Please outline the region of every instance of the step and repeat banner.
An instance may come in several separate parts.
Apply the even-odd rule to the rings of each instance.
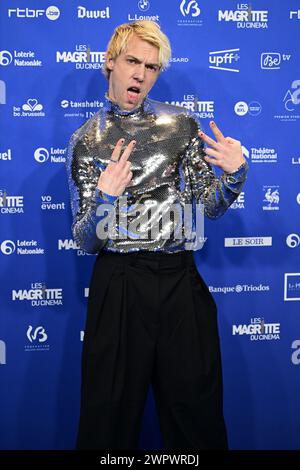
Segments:
[[[73,241],[70,227],[72,222],[65,166],[66,150],[71,134],[103,106],[107,83],[101,71],[107,43],[117,24],[140,19],[157,20],[170,39],[173,51],[170,67],[161,75],[149,97],[188,108],[200,118],[204,131],[210,134],[209,120],[214,119],[224,133],[241,141],[250,168],[248,179],[238,199],[220,220],[205,222],[206,244],[195,255],[198,268],[218,304],[223,363],[225,412],[231,449],[300,449],[299,427],[300,411],[300,63],[300,3],[295,0],[254,0],[251,4],[225,0],[127,0],[76,0],[64,1],[2,0],[0,4],[0,258],[1,270],[0,305],[0,430],[0,449],[70,449],[74,447],[79,410],[80,362],[90,276],[95,256],[85,254]],[[161,439],[151,387],[142,423],[141,448],[161,448]]]

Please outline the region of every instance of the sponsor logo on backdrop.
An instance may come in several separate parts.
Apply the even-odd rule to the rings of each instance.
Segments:
[[[6,363],[6,343],[2,340],[0,340],[0,365],[5,365]]]
[[[300,236],[298,234],[294,233],[290,234],[289,234],[286,239],[286,243],[289,248],[297,248],[300,244]]]
[[[11,149],[7,149],[6,151],[0,152],[0,160],[5,161],[11,160],[12,158],[12,156]]]
[[[254,10],[251,4],[243,3],[244,4],[238,3],[235,10],[218,10],[218,21],[221,22],[223,21],[228,22],[234,22],[237,28],[255,29],[268,28],[268,10]]]
[[[209,68],[217,70],[232,72],[238,72],[240,71],[236,66],[240,58],[239,53],[241,49],[237,48],[235,49],[221,50],[217,51],[209,52]]]
[[[0,66],[7,66],[11,65],[18,67],[40,67],[43,65],[42,61],[36,58],[36,52],[31,51],[21,51],[15,50],[11,53],[10,51],[6,50],[2,50],[0,53]]]
[[[181,15],[180,19],[178,19],[177,24],[179,26],[202,26],[203,22],[201,18],[201,10],[199,6],[199,2],[195,0],[181,0],[180,3],[179,8]]]
[[[245,147],[243,145],[243,152],[246,157],[251,159],[251,163],[277,163],[277,159],[278,155],[276,149],[273,148],[261,147],[256,148],[254,147],[251,148],[250,151]]]
[[[290,10],[289,15],[289,19],[292,20],[300,20],[300,9],[295,11]]]
[[[18,301],[25,302],[29,301],[33,307],[50,306],[59,306],[63,305],[63,288],[51,288],[47,287],[46,283],[42,282],[35,282],[31,284],[30,289],[12,289],[12,301]]]
[[[0,104],[6,104],[6,85],[4,81],[2,80],[0,80]]]
[[[43,110],[43,105],[35,98],[29,98],[21,107],[17,106],[13,106],[13,116],[16,117],[45,117],[45,113]]]
[[[91,256],[91,255],[80,249],[80,248],[77,244],[73,239],[58,239],[58,250],[61,251],[63,250],[68,251],[72,250],[70,251],[76,250],[78,256],[84,256],[86,255]]]
[[[239,101],[234,105],[234,109],[235,113],[239,116],[244,116],[248,114],[252,116],[256,116],[260,114],[262,110],[262,107],[260,103],[256,101],[252,101],[248,103],[244,101]]]
[[[53,202],[53,199],[51,195],[42,195],[41,198],[41,209],[46,211],[59,210],[65,210],[65,202]]]
[[[295,365],[299,365],[300,363],[300,339],[297,339],[293,341],[291,345],[291,349],[293,350],[291,357],[291,362]]]
[[[260,65],[261,69],[266,70],[279,70],[281,67],[282,62],[286,62],[290,60],[291,56],[291,55],[286,54],[282,54],[278,52],[262,52],[260,58]]]
[[[150,2],[147,0],[139,0],[138,3],[138,7],[140,11],[148,11],[150,7]]]
[[[27,338],[30,344],[25,345],[25,351],[42,351],[49,350],[50,348],[49,344],[45,342],[48,340],[48,336],[43,326],[38,326],[34,329],[32,325],[29,325],[29,326],[26,333]]]
[[[284,276],[284,300],[287,301],[299,301],[300,299],[300,273],[285,273]]]
[[[300,204],[300,194],[299,192],[296,198],[297,203]]]
[[[10,240],[5,240],[1,242],[0,246],[0,250],[1,254],[6,255],[16,254],[17,255],[42,255],[45,253],[45,249],[40,247],[38,240],[19,240],[14,241]]]
[[[285,93],[282,100],[282,105],[281,110],[286,114],[280,114],[274,115],[274,119],[277,119],[283,122],[292,122],[297,121],[300,117],[299,113],[300,109],[299,105],[300,103],[300,80],[293,80],[289,88]]]
[[[80,341],[83,342],[84,338],[84,330],[81,330],[80,333]]]
[[[231,286],[209,286],[209,291],[214,294],[219,293],[225,294],[232,293],[236,294],[245,293],[269,292],[270,290],[270,286],[268,285],[264,285],[260,283],[255,285],[251,284],[239,284]]]
[[[88,287],[84,289],[84,297],[87,298],[88,298],[89,294],[89,287]]]
[[[300,157],[292,157],[292,164],[295,165],[299,165],[300,163]]]
[[[170,60],[171,65],[173,63],[187,63],[191,60],[190,59],[189,57],[171,57]]]
[[[263,317],[255,317],[250,319],[250,324],[232,324],[232,336],[241,336],[246,335],[252,341],[280,340],[280,323],[267,323]]]
[[[238,197],[229,208],[230,209],[245,209],[245,193],[243,192],[241,192]]]
[[[108,6],[103,9],[99,10],[90,10],[88,9],[84,6],[78,6],[77,9],[77,18],[80,19],[106,19],[110,18],[110,7]]]
[[[133,13],[135,14],[129,13],[128,16],[128,21],[147,20],[151,20],[156,22],[160,21],[160,18],[158,14],[146,15],[139,14]],[[150,8],[151,6],[150,1],[146,0],[139,0],[137,3],[137,7],[140,12],[147,12]]]
[[[64,113],[64,118],[80,117],[88,119],[94,115],[98,110],[104,106],[104,102],[97,100],[90,101],[86,100],[82,101],[78,101],[63,99],[60,103],[61,108],[68,111]]]
[[[214,119],[214,100],[199,100],[197,96],[193,94],[184,94],[182,100],[175,101],[165,101],[165,103],[186,108],[194,113],[200,118],[205,119],[203,118]]]
[[[6,190],[4,189],[0,189],[0,213],[3,214],[16,214],[24,213],[24,196],[16,196],[8,195]]]
[[[70,63],[74,64],[76,69],[100,69],[105,60],[105,52],[97,51],[92,51],[90,46],[82,44],[77,44],[75,47],[75,51],[56,51],[56,63]]]
[[[272,246],[272,237],[267,236],[269,237],[229,237],[224,239],[224,245],[226,248],[229,247],[257,247]]]
[[[268,186],[264,185],[263,188],[264,197],[263,202],[263,210],[270,210],[274,211],[275,210],[279,210],[279,203],[280,199],[279,190],[279,186]]]
[[[26,7],[27,8],[9,8],[8,11],[8,17],[10,18],[31,19],[38,19],[42,17],[46,17],[48,19],[52,21],[57,20],[60,16],[60,11],[58,7],[56,6],[49,6],[45,9],[34,9]]]
[[[65,154],[66,156],[67,148],[62,148],[58,147],[56,148],[52,147],[48,149],[44,147],[38,147],[34,152],[34,159],[39,163],[46,163],[44,162],[53,163],[65,163],[66,159]]]

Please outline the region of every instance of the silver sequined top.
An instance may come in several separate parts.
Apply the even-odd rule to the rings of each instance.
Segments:
[[[236,173],[229,174],[223,173],[221,177],[217,178],[211,167],[204,159],[204,144],[196,132],[201,128],[196,116],[184,108],[166,104],[146,98],[140,107],[132,111],[125,111],[106,97],[104,106],[72,135],[68,148],[67,163],[73,220],[72,228],[73,236],[79,247],[88,253],[97,253],[100,249],[122,252],[142,250],[173,252],[189,249],[199,249],[199,244],[194,239],[204,234],[195,227],[202,205],[205,215],[211,218],[219,218],[240,194],[249,167],[246,162]],[[129,158],[134,176],[121,197],[109,197],[96,188],[100,173],[106,168],[116,143],[121,138],[125,139],[125,145],[135,138],[136,145]],[[104,229],[110,226],[114,228],[108,232]]]

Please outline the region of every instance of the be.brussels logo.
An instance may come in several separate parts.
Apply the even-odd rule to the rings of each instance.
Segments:
[[[60,9],[56,6],[49,6],[45,9],[35,9],[27,7],[25,8],[8,8],[8,18],[29,19],[37,19],[45,17],[49,20],[53,21],[57,20],[60,16]]]
[[[38,240],[18,240],[14,241],[10,240],[3,240],[0,245],[0,253],[7,256],[15,254],[16,255],[41,255],[45,254],[45,249],[40,247]]]
[[[28,342],[25,346],[25,351],[39,351],[43,350],[43,351],[51,349],[49,343],[47,343],[48,336],[44,327],[44,326],[41,325],[34,328],[32,325],[29,325],[27,330],[26,335]]]
[[[259,341],[280,340],[280,328],[281,324],[278,322],[274,323],[266,322],[264,317],[252,317],[249,323],[239,324],[232,324],[232,336],[243,336],[247,337],[251,341]]]
[[[0,365],[5,365],[6,363],[6,343],[2,340],[0,340]]]
[[[84,6],[78,6],[77,9],[77,18],[80,19],[99,19],[97,20],[105,19],[109,19],[110,17],[110,7],[106,5],[106,8],[99,10],[93,10],[89,9]]]
[[[238,3],[235,10],[218,10],[218,22],[229,22],[235,24],[237,28],[242,29],[253,29],[255,30],[260,29],[264,29],[268,28],[268,10],[257,10],[253,9],[251,4],[245,3]]]
[[[42,110],[44,109],[43,104],[42,104],[35,98],[30,98],[24,103],[20,106],[13,106],[13,117],[29,118],[32,117],[45,117],[45,112]]]
[[[227,72],[240,72],[239,68],[237,68],[237,64],[240,58],[239,54],[240,50],[239,48],[220,50],[209,52],[209,69],[219,70]]]
[[[47,162],[56,164],[57,163],[63,163],[63,165],[66,161],[66,157],[67,147],[63,148],[56,147],[56,148],[52,147],[48,149],[44,147],[38,147],[34,152],[34,158],[36,162],[42,164]]]
[[[284,276],[284,301],[300,301],[300,273],[285,273]]]

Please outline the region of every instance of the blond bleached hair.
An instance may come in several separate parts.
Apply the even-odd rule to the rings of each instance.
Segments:
[[[160,27],[156,22],[148,20],[142,20],[123,24],[122,24],[115,28],[114,32],[107,46],[106,54],[105,55],[106,59],[104,64],[102,70],[106,78],[109,79],[110,71],[107,66],[107,62],[108,58],[116,59],[126,48],[130,38],[134,35],[143,40],[158,48],[159,54],[159,63],[161,71],[167,69],[171,55],[171,46],[168,37],[161,31]]]

